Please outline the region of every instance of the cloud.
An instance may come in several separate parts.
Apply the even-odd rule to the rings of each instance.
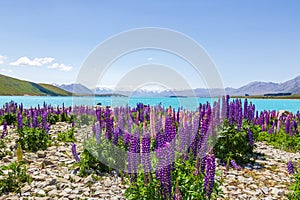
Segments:
[[[146,59],[149,61],[152,61],[153,59],[154,58],[150,57]]]
[[[54,60],[55,59],[51,57],[35,58],[32,60],[25,56],[24,57],[20,57],[17,61],[9,63],[11,64],[9,65],[18,66],[24,65],[35,66],[40,66],[52,63]]]
[[[63,71],[69,71],[74,67],[63,64],[54,63],[47,68],[52,69],[57,69]]]
[[[0,64],[3,64],[7,57],[2,55],[0,55]]]

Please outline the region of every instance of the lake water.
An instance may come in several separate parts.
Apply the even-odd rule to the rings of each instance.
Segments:
[[[145,104],[156,105],[160,103],[166,107],[171,106],[175,108],[181,107],[191,110],[195,109],[199,103],[206,103],[207,101],[211,103],[218,99],[202,98],[160,98],[138,97],[133,97],[129,98],[123,97],[74,97],[70,96],[66,97],[39,96],[0,96],[0,105],[1,105],[12,100],[17,103],[23,103],[24,107],[34,107],[39,104],[41,105],[45,102],[54,106],[65,104],[65,106],[80,105],[95,105],[100,102],[103,105],[117,106],[124,105],[134,106],[138,103],[141,102]],[[255,105],[257,110],[286,110],[294,112],[300,111],[300,100],[292,100],[270,99],[250,99]]]

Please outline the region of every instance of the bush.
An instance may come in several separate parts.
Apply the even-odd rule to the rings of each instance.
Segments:
[[[26,165],[22,162],[14,162],[7,166],[1,166],[0,169],[0,175],[4,177],[4,179],[0,179],[0,194],[11,192],[18,192],[19,194],[21,193],[21,189],[26,182],[29,183],[31,182],[31,179],[28,173],[27,174],[27,169]],[[6,175],[4,175],[3,170],[8,170],[8,174]]]
[[[255,146],[256,145],[252,142],[256,140],[259,130],[259,126],[255,126],[245,120],[244,120],[240,131],[238,131],[237,126],[233,124],[229,124],[227,120],[225,120],[224,124],[221,129],[219,133],[217,142],[214,147],[214,151],[216,156],[224,161],[235,160],[238,164],[242,164],[250,161],[249,154],[252,154]],[[249,131],[251,131],[252,135],[250,140]]]
[[[58,133],[57,138],[58,141],[67,142],[75,142],[76,140],[75,136],[74,135],[74,130],[75,132],[74,128],[72,128],[70,129],[65,132]]]
[[[16,141],[21,144],[22,149],[27,150],[25,151],[30,151],[34,152],[40,150],[44,150],[49,146],[51,145],[50,135],[44,130],[46,129],[37,128],[33,128],[25,127],[23,128],[18,130],[19,134],[19,139]]]

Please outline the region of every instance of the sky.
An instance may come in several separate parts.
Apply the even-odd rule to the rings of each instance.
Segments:
[[[0,0],[0,74],[40,83],[46,83],[67,84],[76,82],[79,73],[83,64],[94,49],[109,38],[122,32],[137,28],[152,27],[159,27],[177,31],[193,39],[205,50],[215,65],[226,87],[239,87],[253,81],[283,82],[300,75],[300,2],[296,0],[244,1],[237,0],[219,1],[215,0],[207,1],[187,1],[169,0],[161,1],[157,0],[149,1],[143,0],[111,1],[83,0],[85,1],[66,0],[62,1],[58,0],[45,1],[35,0]],[[184,77],[193,88],[205,86],[205,81],[193,71],[193,67],[190,64],[170,53],[156,50],[143,50],[124,55],[114,62],[104,76],[98,82],[100,86],[107,87],[117,84],[120,79],[135,67],[145,64],[158,63],[168,66]]]

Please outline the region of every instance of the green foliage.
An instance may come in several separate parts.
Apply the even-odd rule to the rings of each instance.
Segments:
[[[4,115],[0,117],[0,124],[3,124],[4,121],[6,121],[8,125],[15,124],[16,124],[16,114],[12,113],[5,113]]]
[[[288,198],[292,200],[296,200],[300,199],[300,174],[299,172],[295,174],[294,177],[295,181],[294,182],[289,189],[293,191],[293,192],[288,195]]]
[[[152,180],[145,184],[144,173],[140,172],[137,177],[136,182],[132,183],[127,183],[130,185],[129,188],[126,189],[125,194],[126,198],[129,200],[148,200],[152,199],[163,200],[163,195],[161,192],[161,186],[159,180],[158,181],[155,177],[155,174],[147,174],[148,177],[153,177],[150,179]]]
[[[5,147],[6,149],[6,144],[3,139],[0,139],[0,160],[4,157],[6,156],[6,152],[4,151],[6,151]]]
[[[245,120],[243,121],[241,130],[239,132],[236,125],[233,125],[229,124],[227,120],[226,120],[219,133],[216,145],[214,147],[214,152],[216,156],[217,157],[225,161],[229,159],[231,160],[232,159],[236,161],[236,163],[240,164],[245,163],[250,161],[250,159],[248,155],[253,153],[254,145],[251,146],[248,134],[248,129],[250,129],[252,133],[253,140],[255,141],[260,128],[258,127],[260,126],[254,126]]]
[[[198,175],[194,175],[195,167],[196,163],[195,160],[188,160],[184,161],[178,158],[174,164],[174,169],[171,174],[172,182],[172,199],[175,192],[176,187],[174,186],[178,185],[181,194],[183,199],[188,200],[203,200],[208,198],[205,194],[204,187],[203,188],[205,174],[200,172]],[[139,172],[137,178],[136,182],[130,184],[130,187],[126,190],[125,194],[126,198],[131,200],[148,199],[164,199],[164,195],[160,183],[160,181],[156,179],[155,174]],[[219,187],[220,183],[219,181],[215,180],[212,196],[211,194],[210,199],[216,199],[220,196],[221,190]]]
[[[273,146],[277,148],[292,152],[296,152],[300,150],[300,137],[297,135],[290,136],[290,135],[285,133],[284,130],[280,130],[280,131],[281,132],[273,134],[275,133],[270,134],[267,132],[259,132],[257,140],[260,141],[264,141]]]
[[[67,142],[76,142],[76,137],[75,139],[74,133],[75,129],[73,128],[70,129],[65,132],[62,132],[58,133],[57,138],[58,141]]]
[[[21,146],[23,150],[30,151],[44,150],[49,146],[51,145],[51,139],[49,134],[43,129],[38,128],[34,128],[24,127],[23,129],[19,130],[18,129],[19,134],[19,138],[17,141]]]
[[[109,172],[110,170],[110,168],[103,164],[86,149],[84,149],[84,150],[80,155],[80,162],[74,164],[75,167],[79,166],[79,176],[86,176],[90,174],[91,174],[91,172],[99,171],[100,172]]]
[[[67,116],[67,114],[65,113],[58,114],[48,113],[47,118],[47,122],[48,122],[53,125],[54,124],[56,124],[58,122],[66,122],[71,123],[74,119],[74,115]]]
[[[4,193],[13,192],[21,193],[21,189],[25,182],[30,183],[31,181],[31,179],[27,171],[26,165],[22,162],[18,163],[19,162],[14,162],[6,166],[1,166],[0,169],[0,176],[4,177],[0,179],[0,194]],[[6,174],[5,175],[4,170],[8,171],[8,174]]]
[[[95,116],[93,116],[85,114],[81,114],[78,118],[76,122],[78,125],[90,125],[91,123],[92,122],[96,119]]]

